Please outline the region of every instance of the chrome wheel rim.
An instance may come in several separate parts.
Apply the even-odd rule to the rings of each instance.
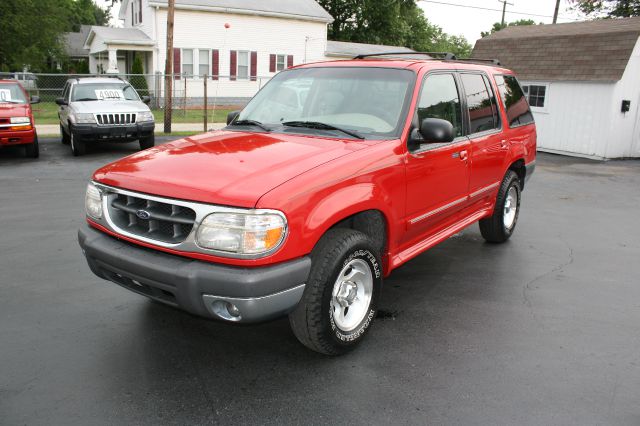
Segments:
[[[515,223],[518,206],[518,196],[517,189],[512,186],[507,193],[504,205],[503,221],[506,229],[510,229]]]
[[[344,332],[348,332],[354,330],[364,319],[368,313],[372,297],[373,289],[373,275],[367,262],[361,259],[353,259],[342,268],[333,287],[331,302],[331,313],[333,321],[338,329]]]

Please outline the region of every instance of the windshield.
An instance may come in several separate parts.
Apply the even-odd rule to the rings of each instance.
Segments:
[[[0,103],[13,103],[24,104],[28,102],[23,91],[20,86],[16,83],[17,84],[0,84]]]
[[[367,138],[378,139],[397,137],[400,133],[401,123],[414,79],[414,73],[407,70],[387,68],[339,67],[311,68],[296,69],[282,72],[276,76],[253,98],[237,118],[236,122],[257,122],[278,131],[296,133],[335,133],[327,126],[332,126],[352,132]],[[308,128],[305,123],[316,123]],[[341,137],[346,135],[342,132]]]
[[[138,101],[140,100],[134,88],[128,84],[124,83],[92,83],[88,84],[75,84],[72,92],[71,101],[88,101],[111,100],[123,100]]]

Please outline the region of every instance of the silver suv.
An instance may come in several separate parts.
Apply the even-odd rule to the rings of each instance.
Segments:
[[[134,88],[127,82],[119,78],[74,78],[68,80],[64,87],[62,97],[55,100],[59,107],[60,130],[63,144],[70,144],[74,156],[79,156],[86,152],[87,143],[106,141],[116,141],[127,142],[138,140],[142,150],[154,146],[154,116],[146,104],[150,101],[148,96],[140,97]]]

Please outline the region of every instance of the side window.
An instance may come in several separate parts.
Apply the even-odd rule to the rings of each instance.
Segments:
[[[534,120],[524,93],[516,78],[508,75],[496,75],[495,80],[504,104],[509,125],[511,127],[529,124],[534,122]]]
[[[495,129],[499,127],[499,123],[497,115],[495,99],[487,87],[485,77],[480,74],[471,74],[463,73],[461,76],[465,90],[470,122],[470,133],[472,134]]]
[[[70,88],[70,84],[71,83],[67,82],[64,87],[62,95],[62,98],[68,101]]]
[[[418,121],[420,122],[426,118],[437,118],[447,120],[453,124],[455,137],[462,136],[462,113],[460,100],[455,79],[452,74],[432,74],[425,79],[417,108]]]

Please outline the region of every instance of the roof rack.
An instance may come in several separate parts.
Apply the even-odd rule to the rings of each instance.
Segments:
[[[355,56],[353,59],[364,59],[369,57],[384,56],[413,55],[427,55],[432,57],[431,60],[457,61],[458,62],[477,62],[488,63],[499,66],[502,65],[498,59],[472,58],[457,58],[454,53],[446,52],[385,52],[383,53],[363,54]]]

